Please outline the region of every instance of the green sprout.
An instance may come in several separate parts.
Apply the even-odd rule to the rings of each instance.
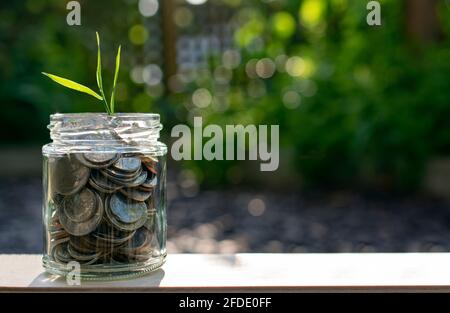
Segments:
[[[85,86],[65,78],[60,77],[55,75],[42,72],[42,74],[48,77],[55,82],[70,89],[72,89],[92,96],[99,100],[104,102],[105,107],[107,114],[114,114],[115,110],[115,94],[116,88],[120,65],[121,46],[119,46],[116,58],[116,65],[114,78],[112,91],[109,103],[105,95],[103,85],[102,72],[101,59],[100,38],[98,32],[96,32],[97,44],[98,49],[97,58],[97,64],[96,79],[100,94]]]

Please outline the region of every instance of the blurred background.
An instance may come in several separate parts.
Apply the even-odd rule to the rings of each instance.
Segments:
[[[122,43],[122,63],[117,92],[117,110],[123,112],[155,112],[160,114],[164,125],[163,141],[171,145],[170,130],[176,123],[191,124],[194,116],[203,116],[203,124],[280,124],[280,168],[275,172],[259,173],[259,162],[231,161],[169,161],[168,202],[169,252],[229,253],[240,252],[367,252],[450,251],[450,33],[450,0],[380,0],[382,26],[367,26],[367,1],[333,0],[127,0],[93,1],[81,0],[81,26],[67,26],[67,0],[17,0],[0,2],[0,253],[40,253],[42,249],[41,228],[41,146],[49,141],[48,124],[50,114],[58,112],[99,112],[104,110],[100,102],[53,84],[40,73],[46,71],[95,87],[96,48],[95,30],[101,33],[105,85],[111,87],[117,46]]]

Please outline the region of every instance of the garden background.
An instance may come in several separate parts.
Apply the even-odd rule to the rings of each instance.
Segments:
[[[105,77],[113,77],[116,47],[122,43],[122,64],[117,92],[117,110],[124,112],[155,112],[160,114],[164,125],[163,141],[171,144],[170,129],[177,124],[192,124],[193,116],[203,116],[203,124],[280,124],[280,168],[275,172],[259,172],[259,161],[169,161],[169,252],[240,252],[448,251],[450,247],[450,131],[450,0],[381,0],[382,26],[369,26],[366,21],[368,1],[331,0],[143,0],[81,1],[81,26],[67,26],[67,0],[19,0],[0,3],[0,92],[2,107],[0,117],[0,252],[41,252],[41,168],[40,147],[49,141],[48,124],[50,114],[57,112],[95,112],[104,110],[102,105],[88,97],[61,88],[42,77],[43,70],[95,87],[96,48],[95,30],[101,33]]]

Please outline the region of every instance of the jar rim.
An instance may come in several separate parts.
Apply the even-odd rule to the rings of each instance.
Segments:
[[[155,113],[119,113],[110,115],[106,113],[58,113],[50,115],[50,124],[47,126],[50,131],[50,136],[55,144],[76,145],[140,145],[153,144],[159,139],[159,133],[162,128],[160,121],[160,115]]]
[[[122,112],[116,113],[109,115],[108,113],[100,112],[84,112],[80,113],[55,113],[50,115],[50,118],[67,117],[79,117],[81,118],[86,117],[86,118],[90,117],[101,116],[122,117],[141,117],[159,119],[160,115],[156,113],[148,113]]]

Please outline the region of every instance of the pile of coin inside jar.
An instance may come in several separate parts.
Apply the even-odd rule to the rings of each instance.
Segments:
[[[155,191],[158,181],[157,169],[158,161],[154,157],[137,154],[90,153],[78,153],[48,158],[48,176],[50,188],[50,196],[55,209],[47,226],[48,250],[53,261],[63,264],[73,261],[86,265],[144,262],[151,259],[155,227],[156,211],[154,205]]]

